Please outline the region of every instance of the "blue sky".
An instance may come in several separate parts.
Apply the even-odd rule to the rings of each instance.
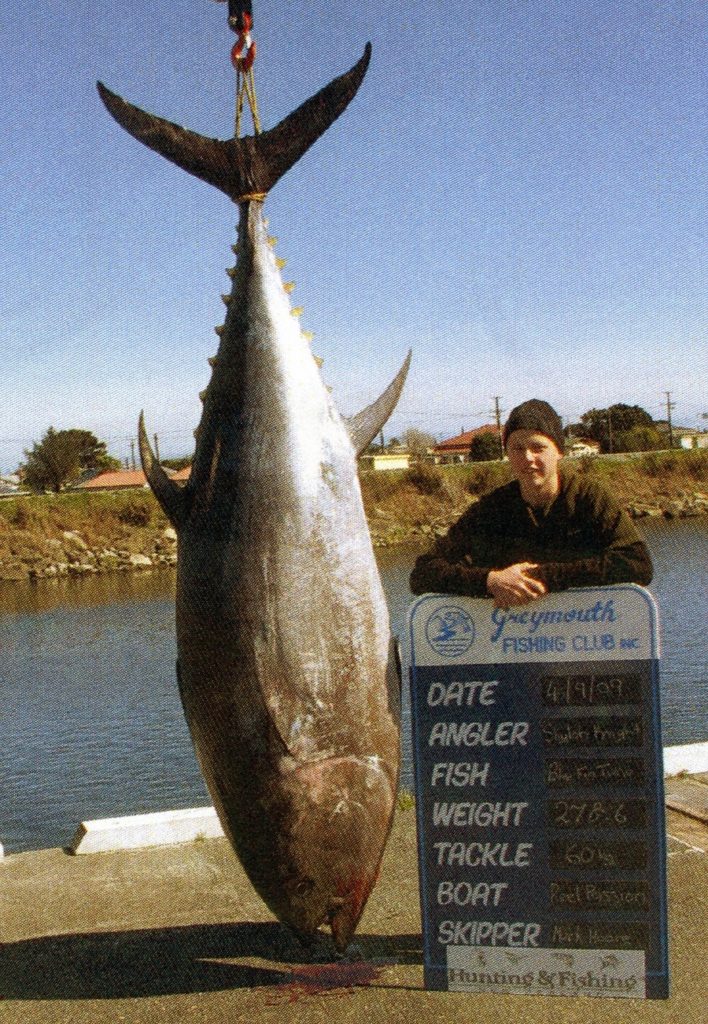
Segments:
[[[443,437],[490,420],[495,395],[505,411],[528,396],[544,397],[571,420],[590,407],[637,402],[659,419],[669,389],[677,424],[700,425],[705,400],[705,82],[701,80],[705,32],[699,0],[576,4],[504,0],[392,3],[278,4],[254,0],[258,98],[266,128],[356,60],[368,38],[374,45],[372,65],[358,96],[340,120],[275,188],[265,207],[295,294],[342,413],[351,414],[379,394],[411,346],[415,355],[409,382],[386,436],[416,427]],[[204,133],[226,138],[233,130],[233,76],[225,5],[207,0],[127,0],[121,5],[52,0],[6,12],[0,22],[2,283],[0,291],[4,397],[0,419],[0,470],[9,471],[48,426],[91,428],[119,458],[127,456],[141,407],[164,455],[189,453],[223,306],[237,212],[228,199],[140,146],[111,121],[94,92],[96,79],[144,108]]]

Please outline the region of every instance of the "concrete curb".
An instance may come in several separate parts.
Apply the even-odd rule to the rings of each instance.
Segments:
[[[74,854],[113,852],[117,850],[191,842],[199,838],[220,838],[224,834],[213,807],[191,809],[81,822],[70,848]],[[708,742],[665,748],[663,753],[665,777],[681,772],[697,773],[708,770]],[[668,797],[667,806],[703,820],[702,814],[684,803]]]
[[[670,776],[685,772],[691,774],[697,774],[708,772],[708,742],[697,743],[674,746],[664,748],[663,753],[664,776]]]
[[[223,837],[223,831],[213,807],[203,807],[81,822],[69,848],[72,853],[77,855],[112,852],[120,850],[186,843],[202,839]]]

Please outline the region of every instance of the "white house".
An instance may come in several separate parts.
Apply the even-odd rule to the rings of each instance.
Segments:
[[[410,454],[407,452],[382,452],[363,455],[360,460],[362,462],[365,469],[377,471],[392,470],[408,470],[410,463]]]
[[[566,455],[572,457],[595,456],[599,454],[600,450],[600,443],[592,439],[586,438],[573,438],[566,441]]]

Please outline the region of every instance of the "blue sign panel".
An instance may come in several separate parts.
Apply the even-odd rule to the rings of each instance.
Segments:
[[[453,991],[658,998],[668,997],[664,805],[659,716],[656,608],[649,594],[638,586],[629,585],[564,592],[512,610],[496,609],[491,601],[436,595],[420,597],[409,609],[412,707],[426,988]]]

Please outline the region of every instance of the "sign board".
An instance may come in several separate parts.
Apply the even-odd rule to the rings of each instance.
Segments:
[[[626,585],[569,591],[509,610],[496,609],[491,601],[430,594],[416,600],[409,610],[412,707],[421,899],[427,988],[452,991],[657,998],[668,997],[664,800],[659,718],[657,617],[652,597],[639,586]]]

